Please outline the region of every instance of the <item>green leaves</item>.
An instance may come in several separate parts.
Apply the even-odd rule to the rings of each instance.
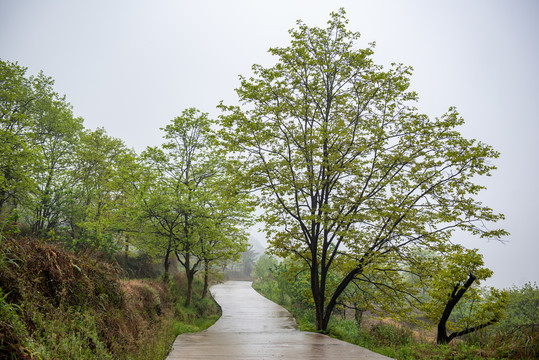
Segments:
[[[494,288],[480,288],[480,282],[492,276],[492,271],[484,267],[483,258],[475,249],[471,250],[455,245],[447,248],[443,256],[431,256],[423,259],[426,271],[422,276],[425,286],[426,296],[420,307],[426,318],[438,323],[438,343],[446,343],[458,336],[464,335],[495,323],[502,318],[508,299],[507,291],[501,291]],[[446,329],[450,331],[448,336]]]
[[[132,201],[132,193],[130,189],[130,176],[135,170],[135,156],[132,150],[127,149],[121,140],[108,136],[103,128],[92,131],[87,130],[81,134],[78,146],[75,155],[76,167],[72,169],[71,179],[73,180],[68,206],[69,221],[76,238],[80,237],[83,245],[91,245],[112,254],[118,249],[118,244],[114,237],[127,230],[131,230],[132,226],[126,215]]]
[[[35,187],[32,171],[39,165],[40,155],[35,146],[35,135],[34,128],[37,122],[36,116],[39,112],[39,101],[51,101],[55,96],[49,86],[54,82],[49,78],[44,77],[41,73],[38,77],[25,77],[26,69],[17,64],[0,60],[0,152],[1,156],[0,161],[0,212],[5,211],[7,207],[13,208],[27,200],[28,195]]]
[[[149,148],[143,153],[141,158],[146,170],[143,184],[139,192],[140,204],[153,232],[159,235],[160,240],[150,245],[163,250],[168,258],[168,253],[174,253],[188,274],[194,274],[202,262],[207,265],[214,262],[238,257],[247,246],[247,236],[242,228],[249,223],[249,214],[252,210],[249,196],[241,192],[235,175],[231,172],[234,168],[223,156],[212,128],[216,126],[207,114],[192,108],[185,110],[168,125],[164,129],[166,142],[159,148]]]
[[[463,138],[455,128],[464,122],[454,107],[438,119],[431,120],[410,104],[418,99],[416,93],[409,90],[411,68],[397,63],[386,70],[372,62],[373,46],[358,50],[359,34],[346,29],[347,20],[343,9],[331,14],[327,29],[311,28],[301,22],[291,32],[290,46],[269,49],[277,59],[273,67],[253,66],[253,77],[240,77],[241,86],[236,90],[241,107],[219,106],[226,114],[220,117],[223,128],[219,134],[225,146],[243,160],[237,165],[249,187],[256,190],[273,252],[283,256],[292,254],[304,260],[311,270],[313,296],[317,309],[318,329],[324,329],[337,299],[352,281],[361,277],[368,269],[385,269],[389,266],[405,271],[407,259],[401,256],[409,248],[438,249],[447,242],[452,231],[458,228],[487,236],[504,235],[504,230],[487,231],[482,222],[494,222],[503,217],[474,199],[481,187],[473,183],[477,175],[489,175],[494,168],[488,161],[499,154],[485,144]],[[407,289],[393,276],[379,276],[400,293],[410,293],[418,289]],[[327,274],[339,264],[344,264],[339,282],[329,288]]]

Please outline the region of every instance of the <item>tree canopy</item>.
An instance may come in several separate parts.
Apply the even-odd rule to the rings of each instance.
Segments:
[[[207,279],[212,264],[229,259],[237,259],[248,244],[244,228],[249,224],[252,207],[250,196],[239,188],[233,170],[215,141],[215,121],[195,108],[186,109],[164,128],[164,142],[161,146],[149,147],[140,155],[127,147],[122,140],[109,136],[104,129],[89,130],[84,128],[83,119],[74,116],[70,104],[53,90],[54,81],[42,73],[36,76],[27,76],[25,68],[15,63],[0,61],[0,237],[11,229],[61,242],[73,250],[94,249],[112,258],[122,249],[126,260],[129,251],[152,256],[154,260],[163,260],[166,279],[172,255],[185,268],[190,290],[194,274],[203,269]]]
[[[142,156],[146,165],[147,173],[143,191],[139,192],[143,209],[155,232],[166,241],[160,242],[165,254],[165,274],[168,274],[168,256],[173,253],[185,270],[188,283],[188,300],[189,304],[194,274],[204,265],[206,278],[209,270],[209,264],[218,260],[237,258],[247,245],[247,236],[242,229],[242,225],[247,223],[251,210],[249,196],[236,190],[226,161],[217,149],[212,128],[213,121],[205,114],[191,107],[185,110],[168,125],[164,129],[166,142],[159,148],[148,148]]]
[[[396,63],[387,69],[372,62],[374,44],[358,49],[359,33],[348,30],[345,12],[332,13],[327,29],[309,27],[300,21],[297,28],[290,31],[290,46],[271,48],[269,52],[277,58],[275,66],[254,65],[252,77],[241,77],[241,85],[237,90],[240,106],[221,105],[222,138],[235,157],[244,182],[257,192],[272,252],[281,256],[294,256],[304,261],[310,272],[310,284],[316,312],[316,329],[326,330],[331,314],[340,295],[352,281],[371,283],[394,292],[412,292],[399,280],[417,259],[418,249],[447,253],[452,231],[459,229],[484,237],[495,238],[505,234],[503,230],[488,230],[483,225],[504,218],[478,201],[476,196],[483,187],[474,182],[477,176],[488,175],[495,168],[489,161],[499,156],[490,146],[472,139],[465,139],[456,128],[464,122],[454,107],[438,118],[432,119],[418,111],[412,104],[419,99],[417,94],[409,89],[412,68]],[[327,283],[331,272],[343,274],[334,284]],[[377,273],[376,282],[371,275]]]

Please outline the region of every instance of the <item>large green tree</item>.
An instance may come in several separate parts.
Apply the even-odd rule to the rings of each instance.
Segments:
[[[35,186],[32,176],[33,171],[39,160],[39,156],[33,145],[33,130],[35,122],[34,111],[36,102],[49,94],[53,81],[41,74],[35,77],[26,77],[26,69],[16,63],[0,60],[0,192],[0,212],[10,212],[22,203]]]
[[[75,154],[83,129],[83,118],[74,118],[71,108],[64,98],[51,90],[47,96],[42,97],[34,102],[34,123],[32,127],[32,141],[36,156],[39,160],[34,168],[33,179],[35,186],[31,194],[30,200],[26,206],[26,214],[27,220],[35,234],[42,234],[60,227],[65,219],[63,212],[68,201],[71,188],[75,185],[72,171],[75,166]]]
[[[290,31],[292,39],[289,46],[269,49],[278,60],[273,67],[253,66],[253,77],[243,78],[237,92],[241,106],[222,106],[222,138],[234,155],[246,183],[257,190],[272,251],[281,256],[293,255],[305,261],[310,273],[310,286],[315,306],[317,330],[326,330],[332,313],[341,294],[352,281],[369,282],[377,272],[384,275],[375,278],[389,280],[386,284],[376,283],[379,288],[386,287],[394,292],[406,292],[405,283],[401,279],[407,263],[419,249],[438,251],[445,249],[453,230],[462,229],[486,237],[496,237],[505,234],[503,230],[488,231],[481,225],[503,218],[480,203],[475,197],[482,188],[471,180],[478,175],[488,175],[494,167],[489,160],[499,155],[492,148],[480,142],[464,138],[456,129],[463,121],[454,107],[439,118],[432,119],[419,113],[412,103],[417,100],[417,94],[409,90],[411,68],[396,64],[387,69],[372,62],[373,45],[363,49],[357,46],[360,34],[347,30],[344,10],[332,14],[327,28],[313,28],[299,22],[297,28]],[[342,274],[339,279],[328,282],[331,273]]]
[[[54,81],[41,72],[35,76],[26,76],[26,69],[15,63],[0,61],[0,154],[0,212],[7,216],[17,210],[22,216],[20,220],[28,225],[35,234],[57,229],[65,219],[63,212],[69,190],[74,184],[70,175],[75,163],[73,155],[81,132],[83,128],[82,119],[74,117],[69,103],[53,89]]]
[[[206,270],[211,262],[228,257],[233,257],[245,247],[245,237],[239,229],[249,210],[243,195],[233,192],[233,181],[227,181],[227,166],[216,147],[212,126],[214,122],[205,114],[191,107],[185,110],[163,129],[165,133],[165,142],[160,148],[147,148],[142,156],[149,177],[140,192],[141,205],[154,230],[163,241],[154,243],[163,250],[165,258],[165,274],[168,274],[169,256],[176,255],[177,259],[185,271],[188,289],[186,302],[190,304],[192,295],[192,286],[195,274],[206,264]]]
[[[126,221],[124,210],[127,202],[130,202],[126,198],[133,196],[128,190],[129,177],[125,174],[132,170],[135,159],[134,152],[126,147],[122,141],[107,135],[105,130],[100,128],[93,131],[87,130],[82,133],[74,157],[75,161],[71,173],[74,183],[69,192],[69,199],[65,208],[66,222],[76,246],[91,246],[112,254],[117,250],[119,244],[115,236],[122,227],[122,222]]]

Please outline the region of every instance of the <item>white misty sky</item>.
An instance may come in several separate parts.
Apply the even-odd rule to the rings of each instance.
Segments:
[[[288,29],[295,27],[295,20],[302,19],[307,25],[325,27],[330,12],[344,6],[350,21],[349,29],[362,33],[360,47],[376,41],[375,60],[382,64],[396,62],[414,66],[412,86],[420,95],[419,110],[432,116],[440,116],[450,106],[456,106],[466,121],[462,131],[465,136],[476,138],[492,146],[502,154],[494,163],[499,167],[490,178],[480,180],[489,188],[479,196],[485,204],[508,217],[501,225],[512,233],[505,244],[458,235],[455,240],[481,249],[487,266],[496,272],[488,284],[503,287],[539,280],[539,244],[535,225],[539,196],[537,181],[539,174],[539,125],[535,108],[539,101],[539,1],[499,1],[491,0],[463,1],[375,1],[305,1],[284,0],[262,1],[164,1],[80,1],[0,0],[0,57],[27,67],[30,75],[42,71],[56,80],[55,89],[73,105],[75,115],[84,117],[86,128],[104,127],[111,136],[123,139],[127,146],[139,151],[161,143],[161,128],[187,107],[196,107],[216,117],[219,113],[215,107],[223,99],[228,105],[236,101],[234,89],[238,86],[238,75],[249,75],[252,64],[272,65],[273,60],[266,51],[273,46],[286,46],[289,42]]]

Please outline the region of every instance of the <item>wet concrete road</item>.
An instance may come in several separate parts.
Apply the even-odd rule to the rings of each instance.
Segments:
[[[222,308],[223,313],[221,318],[211,327],[201,333],[184,334],[180,335],[173,344],[173,348],[166,360],[218,359],[231,360],[290,359],[296,360],[307,359],[333,359],[344,360],[353,359],[376,360],[385,360],[389,358],[351,344],[316,333],[300,332],[297,328],[295,321],[288,311],[258,294],[251,286],[250,282],[232,281],[214,286],[211,290],[214,297]]]

